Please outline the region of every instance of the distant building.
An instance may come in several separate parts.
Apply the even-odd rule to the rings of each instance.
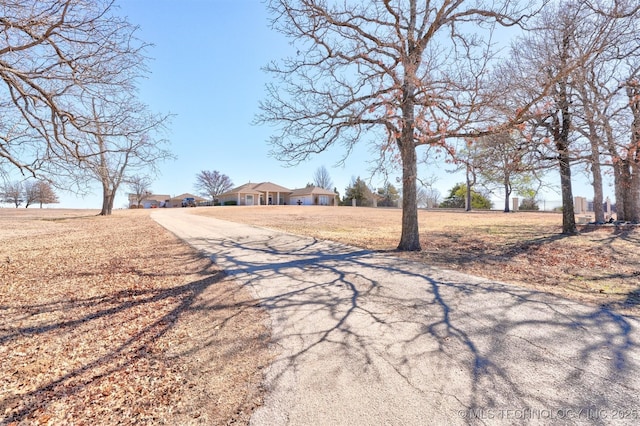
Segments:
[[[254,205],[317,205],[333,206],[337,205],[337,195],[332,191],[313,186],[292,190],[282,186],[269,182],[264,182],[260,183],[248,183],[232,189],[218,196],[220,204],[249,206]]]
[[[186,198],[194,198],[198,204],[208,201],[206,199],[189,193],[185,193],[174,197],[163,194],[151,194],[142,199],[140,203],[140,208],[169,208],[182,207],[182,201]],[[133,208],[137,207],[137,200],[135,194],[128,194],[129,204],[129,208]]]

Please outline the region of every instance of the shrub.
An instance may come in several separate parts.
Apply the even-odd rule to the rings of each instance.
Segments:
[[[521,203],[519,208],[520,210],[529,211],[539,211],[540,209],[536,200],[532,198],[525,198],[527,199],[523,199]]]

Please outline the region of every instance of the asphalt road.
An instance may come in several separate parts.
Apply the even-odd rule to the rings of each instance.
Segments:
[[[270,314],[273,339],[278,355],[266,376],[266,402],[252,417],[252,425],[590,424],[640,424],[640,321],[597,307],[585,305],[541,293],[346,246],[190,214],[190,209],[164,209],[154,212],[151,217],[180,238],[205,253],[233,279],[247,286]]]

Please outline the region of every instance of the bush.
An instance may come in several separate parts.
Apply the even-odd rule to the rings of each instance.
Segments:
[[[444,200],[440,203],[438,207],[441,208],[464,208],[465,206],[465,202],[464,198],[456,197],[451,197]]]
[[[458,183],[450,191],[449,196],[438,206],[441,208],[465,208],[466,189],[466,185]],[[472,190],[471,193],[471,209],[492,209],[492,203],[490,199],[484,195],[476,191]]]
[[[233,205],[237,205],[237,201],[235,200],[228,200],[223,203],[223,205],[228,206]]]
[[[526,198],[528,199],[523,199],[521,203],[519,208],[520,210],[529,211],[539,211],[540,209],[536,200],[531,198]]]

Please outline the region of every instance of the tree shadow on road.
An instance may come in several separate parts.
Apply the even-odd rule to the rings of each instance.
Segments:
[[[456,407],[457,412],[440,413],[454,422],[481,422],[484,415],[501,415],[508,423],[526,423],[532,418],[508,417],[515,410],[530,409],[529,416],[590,414],[593,409],[606,410],[637,407],[640,375],[637,320],[620,315],[604,307],[590,307],[535,291],[491,282],[462,274],[444,271],[382,254],[283,234],[243,240],[209,239],[196,241],[198,247],[209,247],[208,252],[230,275],[252,289],[260,305],[268,310],[272,319],[274,345],[283,351],[271,369],[270,382],[275,390],[292,371],[304,376],[304,367],[323,356],[327,371],[322,376],[306,375],[303,380],[320,380],[323,391],[341,395],[343,380],[366,377],[369,389],[392,389],[397,382],[406,383],[413,394],[402,396],[387,394],[387,404],[400,404],[394,409],[401,411],[411,398],[421,400],[424,405],[422,421],[433,420],[433,413],[445,407]],[[358,395],[364,402],[373,395]]]

